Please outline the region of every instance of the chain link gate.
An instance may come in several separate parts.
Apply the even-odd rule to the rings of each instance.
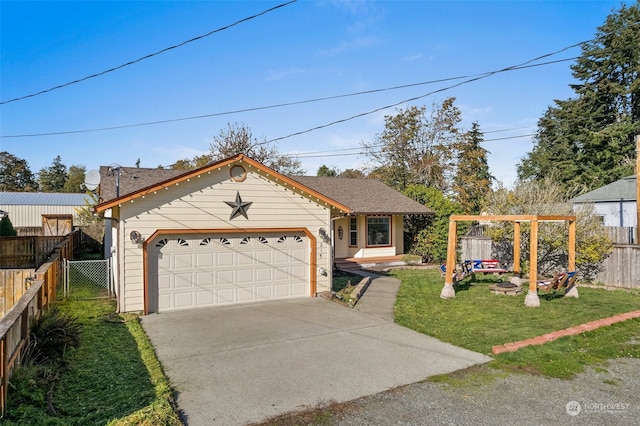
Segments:
[[[83,299],[108,298],[114,297],[111,259],[101,260],[93,260],[71,261],[65,259],[63,287],[63,294],[64,298]]]

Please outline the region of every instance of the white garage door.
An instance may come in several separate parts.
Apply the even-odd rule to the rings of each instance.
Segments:
[[[162,236],[152,244],[149,251],[149,312],[155,312],[299,297],[308,297],[310,293],[309,264],[309,242],[304,233],[220,234],[210,234]]]

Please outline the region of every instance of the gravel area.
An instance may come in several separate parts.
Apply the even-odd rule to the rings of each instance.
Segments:
[[[640,423],[640,359],[620,359],[610,361],[609,365],[595,368],[589,366],[585,372],[570,380],[553,379],[522,373],[502,373],[487,366],[473,367],[468,371],[454,373],[454,379],[438,383],[427,381],[413,384],[345,403],[326,406],[324,410],[272,420],[264,424],[288,425],[301,424],[343,425],[559,425],[631,425]]]

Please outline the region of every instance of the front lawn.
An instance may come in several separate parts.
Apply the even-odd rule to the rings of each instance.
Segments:
[[[640,309],[640,292],[586,288],[578,286],[580,298],[540,298],[540,308],[529,308],[524,306],[524,293],[520,296],[495,295],[488,292],[488,281],[463,282],[454,299],[445,301],[439,297],[444,282],[436,270],[398,270],[391,274],[402,281],[395,307],[396,323],[464,348],[491,355],[492,346],[526,339],[621,313]],[[640,319],[633,319],[589,332],[559,339],[541,346],[530,346],[511,353],[497,355],[491,366],[525,370],[555,377],[568,378],[581,371],[584,365],[604,363],[608,359],[629,357],[640,358]]]

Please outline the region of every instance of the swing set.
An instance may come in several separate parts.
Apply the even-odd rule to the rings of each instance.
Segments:
[[[455,299],[454,278],[456,260],[457,232],[457,223],[468,221],[509,221],[514,223],[514,260],[513,275],[519,277],[521,273],[520,257],[521,223],[530,223],[530,255],[529,288],[525,300],[525,306],[532,307],[537,307],[541,304],[537,293],[538,287],[537,275],[538,255],[538,226],[540,222],[563,222],[568,223],[569,230],[568,243],[568,274],[575,275],[576,216],[554,215],[450,215],[446,266],[443,269],[445,281],[440,297],[444,299]],[[572,289],[577,297],[577,288],[572,284]]]

